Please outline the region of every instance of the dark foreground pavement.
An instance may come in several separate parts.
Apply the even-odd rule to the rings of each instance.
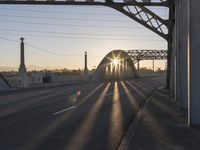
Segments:
[[[179,109],[177,103],[169,98],[169,94],[165,89],[155,91],[152,95],[146,102],[140,110],[127,131],[119,147],[119,150],[200,150],[200,127],[187,127],[187,112]]]

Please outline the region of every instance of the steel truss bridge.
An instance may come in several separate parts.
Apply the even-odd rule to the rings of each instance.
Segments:
[[[126,51],[128,55],[132,58],[133,62],[136,63],[142,60],[166,60],[167,58],[167,50],[128,50]]]

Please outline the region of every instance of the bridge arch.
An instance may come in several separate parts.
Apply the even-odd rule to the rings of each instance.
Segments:
[[[133,62],[131,58],[125,51],[121,50],[113,50],[106,55],[99,64],[94,74],[93,79],[93,80],[97,81],[104,80],[114,80],[130,78],[135,78],[136,74],[136,69]]]

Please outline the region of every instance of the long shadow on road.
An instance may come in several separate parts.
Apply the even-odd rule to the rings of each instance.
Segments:
[[[46,130],[42,130],[40,136],[41,137],[38,137],[24,145],[22,149],[50,149],[54,148],[60,150],[65,149],[66,143],[73,139],[72,138],[76,131],[80,128],[80,124],[82,124],[89,113],[91,109],[92,109],[96,102],[95,100],[99,95],[104,90],[108,84],[104,84],[103,86],[98,87],[95,89],[93,91],[80,101],[75,110],[70,113],[70,112],[65,115],[65,114],[59,118],[55,120],[55,123],[51,124]]]

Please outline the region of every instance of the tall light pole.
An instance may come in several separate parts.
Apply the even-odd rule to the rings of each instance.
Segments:
[[[83,76],[84,80],[89,80],[89,77],[87,63],[87,52],[85,52],[84,59],[84,69]]]
[[[19,85],[17,86],[24,87],[28,87],[27,75],[26,74],[25,60],[24,45],[24,38],[22,37],[19,39],[21,40],[20,47],[20,60],[19,75]]]

